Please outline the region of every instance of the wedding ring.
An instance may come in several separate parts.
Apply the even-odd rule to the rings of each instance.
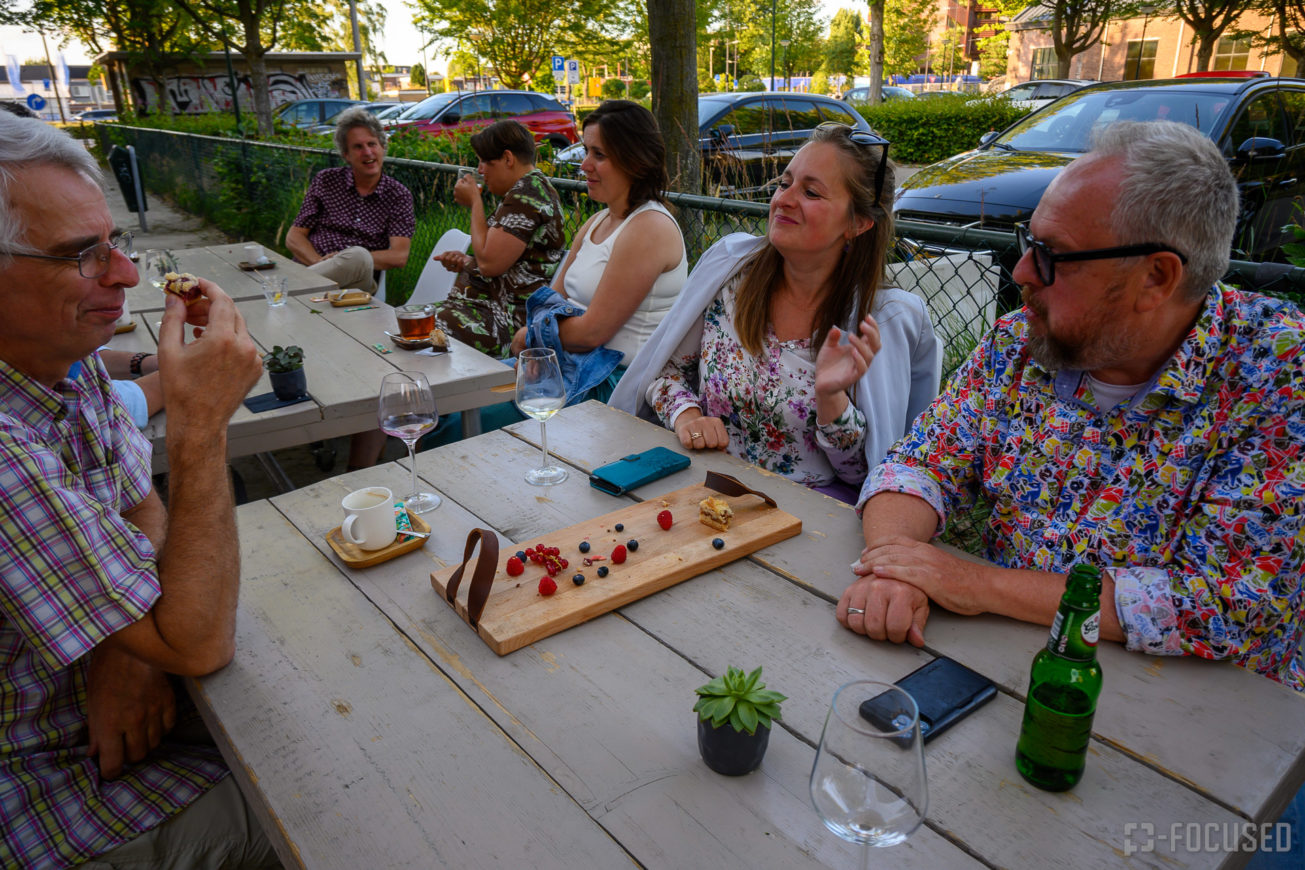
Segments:
[[[846,609],[848,614],[860,614],[864,615],[865,611],[864,609],[850,607]]]
[[[691,440],[702,438],[703,436],[701,432],[691,432]]]

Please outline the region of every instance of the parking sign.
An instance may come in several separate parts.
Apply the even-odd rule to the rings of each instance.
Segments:
[[[551,56],[552,66],[552,71],[554,79],[559,83],[564,82],[566,77],[565,64],[564,56],[556,55]]]
[[[580,77],[578,64],[578,60],[572,59],[566,60],[566,74],[568,83],[574,85],[580,83]]]

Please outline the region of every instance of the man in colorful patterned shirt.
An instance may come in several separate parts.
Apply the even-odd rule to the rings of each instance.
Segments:
[[[1302,651],[1305,475],[1305,321],[1289,303],[1221,286],[1238,212],[1238,188],[1214,143],[1189,126],[1171,122],[1117,123],[1106,129],[1093,151],[1068,166],[1047,190],[1020,241],[1024,252],[1013,274],[1024,291],[1025,308],[1001,319],[940,396],[867,479],[862,496],[866,550],[836,610],[840,623],[875,638],[921,645],[931,602],[963,615],[990,612],[1044,625],[1052,622],[1070,565],[1083,560],[1103,568],[1101,636],[1146,653],[1224,659],[1305,691]],[[981,498],[993,506],[982,529],[989,566],[962,561],[924,543]]]
[[[334,143],[347,165],[323,170],[313,178],[300,210],[286,236],[286,243],[296,260],[345,288],[358,288],[372,293],[376,288],[375,271],[404,267],[408,259],[411,239],[416,227],[412,195],[404,185],[383,173],[386,136],[375,116],[361,106],[345,110],[337,121]]]
[[[188,306],[169,295],[159,335],[159,371],[170,412],[166,437],[172,485],[167,509],[151,485],[149,447],[115,396],[97,349],[111,338],[125,300],[124,288],[138,281],[129,236],[115,228],[101,188],[99,169],[79,143],[42,122],[0,114],[0,407],[0,806],[0,867],[63,868],[96,859],[108,866],[156,866],[163,855],[186,867],[276,866],[275,858],[213,746],[169,735],[177,711],[167,674],[203,675],[222,667],[232,658],[239,568],[233,501],[225,468],[227,421],[260,373],[259,354],[229,296],[202,280],[204,298]],[[202,337],[183,343],[185,324],[205,327]]]

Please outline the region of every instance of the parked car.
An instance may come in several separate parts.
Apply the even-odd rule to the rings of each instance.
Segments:
[[[347,108],[356,105],[364,105],[363,101],[344,98],[315,98],[291,101],[276,107],[273,111],[273,119],[292,126],[309,129],[333,124],[336,116]]]
[[[698,104],[699,130],[705,193],[718,196],[759,198],[768,196],[783,168],[820,123],[834,121],[869,132],[870,126],[850,105],[828,96],[794,93],[729,92],[700,95]],[[586,153],[582,143],[555,154],[554,164],[559,175],[566,171],[581,177],[580,165]]]
[[[905,220],[1010,231],[1015,223],[1028,220],[1047,186],[1062,168],[1089,149],[1093,131],[1113,121],[1166,119],[1188,123],[1209,136],[1227,158],[1241,190],[1242,208],[1233,249],[1235,258],[1270,259],[1290,235],[1282,228],[1298,217],[1294,204],[1305,197],[1305,79],[1212,77],[1103,83],[1083,88],[1022,119],[1001,132],[984,134],[978,147],[922,169],[900,184],[895,203],[896,216]]]
[[[376,118],[381,121],[385,121],[397,118],[402,113],[415,104],[410,102],[399,102],[378,110],[374,113]]]
[[[73,116],[73,120],[82,122],[105,121],[116,121],[118,117],[116,109],[91,109],[79,113]]]
[[[366,103],[364,107],[375,116],[380,117],[382,113],[395,109],[396,107],[400,110],[412,104],[406,104],[395,101],[377,101]]]
[[[434,95],[411,106],[395,118],[388,120],[385,125],[390,133],[413,128],[433,135],[459,130],[473,131],[501,119],[517,120],[531,130],[537,142],[548,142],[558,149],[579,141],[575,116],[552,97],[531,91],[507,90],[490,90],[474,92],[450,92]]]
[[[918,95],[906,88],[892,85],[883,85],[881,88],[882,98],[885,102],[897,99],[913,99]],[[848,102],[866,102],[869,98],[869,86],[849,88],[839,99]]]
[[[1042,108],[1063,96],[1074,92],[1090,84],[1094,84],[1093,80],[1068,80],[1051,79],[1047,80],[1038,80],[1017,84],[995,95],[998,98],[1010,100],[1014,105],[1031,110]]]

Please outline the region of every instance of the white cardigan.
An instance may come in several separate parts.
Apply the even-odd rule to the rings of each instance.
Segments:
[[[867,418],[865,449],[869,466],[875,467],[938,393],[941,370],[941,347],[934,334],[924,301],[898,288],[880,288],[872,312],[879,326],[883,346],[855,388],[854,402]],[[658,423],[645,394],[692,325],[701,318],[717,292],[764,240],[749,234],[739,233],[724,237],[701,256],[674,305],[629,366],[609,400],[610,406]]]

